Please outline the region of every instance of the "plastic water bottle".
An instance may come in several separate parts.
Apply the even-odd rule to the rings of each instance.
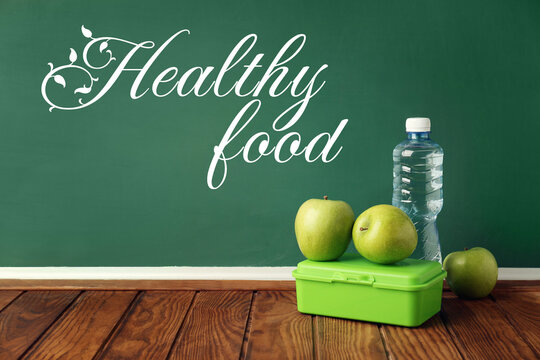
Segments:
[[[418,245],[411,257],[418,259],[428,260],[441,262],[441,254],[439,238],[436,223],[436,219],[443,206],[443,149],[430,138],[431,123],[429,118],[408,118],[406,122],[407,139],[396,146],[393,152],[393,205],[407,213],[415,225],[418,233]]]

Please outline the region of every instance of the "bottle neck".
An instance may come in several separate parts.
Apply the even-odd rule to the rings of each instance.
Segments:
[[[407,132],[408,139],[411,140],[420,140],[418,141],[425,140],[429,140],[430,138],[430,132]]]

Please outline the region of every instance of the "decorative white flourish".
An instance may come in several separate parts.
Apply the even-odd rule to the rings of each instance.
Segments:
[[[89,104],[84,102],[82,98],[78,99],[80,106],[61,106],[54,103],[49,97],[47,93],[47,86],[51,78],[57,84],[65,88],[67,84],[65,77],[61,74],[67,69],[74,69],[78,71],[82,71],[88,78],[90,84],[83,84],[72,92],[75,94],[87,94],[91,93],[95,82],[99,82],[99,78],[93,75],[90,71],[103,69],[116,59],[113,55],[112,51],[108,48],[110,41],[118,41],[135,46],[138,44],[125,40],[112,37],[104,37],[94,38],[91,30],[82,25],[81,30],[82,35],[89,40],[83,49],[82,56],[83,64],[79,65],[77,63],[78,55],[76,49],[70,48],[69,57],[69,64],[55,67],[52,62],[48,63],[50,70],[42,81],[41,92],[44,99],[50,106],[49,111],[54,109],[69,110],[76,110],[84,107]],[[108,58],[103,65],[97,65],[89,63],[88,54],[93,45],[99,44],[99,53],[104,54],[108,54]],[[151,41],[149,47],[155,46]]]

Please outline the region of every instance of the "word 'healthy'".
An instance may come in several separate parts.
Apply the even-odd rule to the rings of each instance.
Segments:
[[[135,71],[136,76],[131,86],[130,97],[135,100],[149,93],[161,98],[176,93],[179,97],[192,96],[201,97],[211,93],[219,98],[232,94],[238,97],[249,97],[253,98],[244,105],[230,123],[220,142],[213,147],[213,156],[208,168],[207,184],[210,189],[219,189],[227,178],[227,162],[239,156],[247,163],[253,163],[264,157],[272,155],[277,163],[286,163],[293,157],[303,155],[307,162],[321,161],[327,163],[333,161],[343,149],[332,150],[349,119],[342,119],[333,132],[322,132],[306,143],[302,142],[300,133],[291,129],[299,121],[310,101],[325,86],[325,81],[317,81],[318,76],[329,66],[325,64],[312,71],[309,66],[303,66],[296,74],[291,74],[287,65],[299,54],[306,42],[306,34],[299,34],[289,39],[275,55],[269,65],[264,68],[260,63],[265,54],[250,55],[257,41],[257,34],[248,34],[236,44],[219,69],[209,66],[204,67],[195,66],[181,73],[178,67],[169,67],[161,71],[153,80],[150,87],[141,89],[141,83],[158,58],[172,42],[190,34],[187,29],[176,32],[158,47],[153,41],[134,42],[114,37],[93,37],[92,31],[82,26],[81,30],[84,37],[89,39],[82,52],[82,65],[77,64],[78,55],[74,49],[70,49],[69,64],[56,67],[49,62],[50,70],[42,81],[41,92],[44,99],[50,106],[49,110],[78,110],[94,104],[110,90],[122,74]],[[278,141],[272,141],[268,132],[256,132],[241,146],[233,140],[248,127],[261,109],[262,101],[258,98],[263,92],[273,98],[289,94],[296,101],[277,116],[272,124],[272,129],[281,136]],[[75,89],[73,93],[80,99],[73,106],[59,105],[50,99],[48,89],[50,79],[66,89],[65,75],[74,70],[78,71],[88,78],[89,84]],[[120,57],[112,52],[109,43],[121,43],[128,46],[128,51]],[[231,88],[223,85],[224,79],[230,79],[232,69],[244,70]],[[141,68],[130,67],[130,62],[136,54],[147,59]],[[106,68],[111,68],[105,82],[92,74]],[[106,60],[99,65],[89,59],[89,53]],[[253,87],[247,88],[246,82],[253,79],[258,80]],[[94,92],[94,84],[105,84]],[[263,74],[255,78],[254,72]]]

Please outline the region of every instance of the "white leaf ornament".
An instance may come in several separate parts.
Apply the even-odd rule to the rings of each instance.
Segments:
[[[104,41],[106,42],[102,42],[100,45],[99,50],[101,54],[107,47],[108,45],[108,42]]]
[[[76,51],[72,48],[70,48],[69,60],[72,64],[73,63],[77,60],[77,55]]]
[[[82,25],[81,28],[82,34],[87,38],[91,38],[92,36],[92,32],[88,29],[83,26],[85,25]]]
[[[91,89],[91,87],[88,87],[88,88],[83,85],[83,87],[75,89],[74,92],[74,94],[79,93],[86,94],[90,93]]]
[[[53,80],[57,83],[61,85],[65,88],[66,86],[65,78],[60,75],[54,75],[53,78]]]

